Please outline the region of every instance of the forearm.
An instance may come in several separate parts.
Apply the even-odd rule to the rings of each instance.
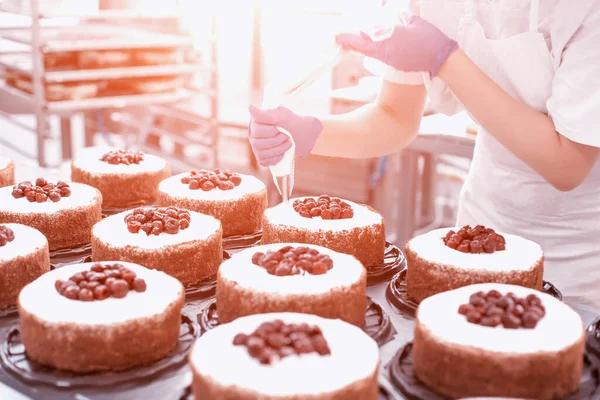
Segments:
[[[313,149],[312,154],[336,157],[351,158],[365,158],[383,156],[400,150],[408,144],[418,133],[425,100],[425,89],[421,86],[407,89],[413,92],[399,100],[402,106],[388,107],[379,99],[373,103],[366,105],[346,114],[322,116],[320,119],[323,124],[323,130]]]
[[[526,163],[546,180],[560,190],[569,190],[578,185],[588,174],[598,153],[597,149],[580,145],[569,140],[556,132],[552,119],[548,116],[530,108],[512,97],[495,83],[466,56],[461,50],[453,53],[439,71],[438,75],[449,87],[474,118],[482,126],[510,151]]]

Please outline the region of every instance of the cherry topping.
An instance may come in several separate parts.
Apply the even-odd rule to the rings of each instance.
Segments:
[[[15,238],[14,231],[7,226],[3,225],[0,225],[0,247],[4,247],[7,243],[12,242]]]
[[[232,173],[226,169],[215,168],[211,171],[203,169],[199,171],[191,171],[190,174],[181,178],[181,183],[187,184],[190,190],[198,190],[209,191],[217,188],[221,190],[231,190],[235,187],[241,185],[242,179],[240,175],[236,173]]]
[[[62,181],[59,181],[55,184],[50,183],[43,178],[36,178],[35,185],[28,181],[22,182],[14,186],[11,194],[15,199],[25,198],[30,202],[43,203],[47,201],[57,202],[61,200],[62,197],[69,197],[71,194],[71,189],[69,185]]]
[[[164,232],[170,234],[177,234],[180,229],[185,229],[189,226],[191,218],[189,211],[173,207],[149,207],[147,208],[139,208],[135,209],[130,213],[126,215],[124,219],[127,225],[127,229],[132,233],[144,232],[148,235],[159,235]]]
[[[450,230],[443,239],[445,245],[453,249],[466,253],[493,253],[497,251],[505,250],[506,241],[504,237],[496,233],[493,229],[487,228],[479,224],[473,228],[468,225],[463,227],[456,232],[454,230]]]
[[[144,153],[140,152],[135,152],[127,150],[116,150],[114,151],[110,151],[104,154],[100,159],[100,161],[103,161],[113,165],[122,164],[126,165],[137,164],[144,160]]]
[[[326,195],[322,195],[315,200],[315,198],[306,198],[303,200],[298,199],[294,201],[293,206],[295,211],[303,217],[310,218],[315,218],[319,217],[324,220],[336,219],[348,219],[354,217],[354,212],[351,206],[344,201],[338,198],[332,198]]]

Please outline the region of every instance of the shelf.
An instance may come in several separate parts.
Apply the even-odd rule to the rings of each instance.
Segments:
[[[137,106],[164,104],[177,102],[193,96],[193,92],[182,89],[171,93],[150,94],[128,95],[122,96],[100,97],[80,100],[58,101],[44,102],[45,108],[50,114],[67,114],[79,111],[110,108],[121,108]],[[18,100],[33,104],[33,96],[18,89],[8,86],[4,84],[0,84],[0,91],[14,97]]]
[[[96,19],[110,20],[131,19],[169,19],[182,17],[185,13],[180,9],[171,9],[159,10],[148,12],[141,10],[131,10],[127,9],[119,10],[112,10],[91,10],[87,12],[78,13],[74,12],[40,12],[40,19],[63,18],[75,17],[81,19],[91,20]],[[22,15],[23,16],[30,16],[30,13],[25,10],[21,10],[0,4],[0,12]]]
[[[61,28],[42,28],[41,35],[41,50],[46,53],[68,51],[101,50],[119,49],[176,47],[191,46],[193,42],[193,38],[183,35],[161,34],[147,31],[103,25],[80,25]],[[5,39],[20,43],[31,45],[32,40],[31,31],[27,30],[8,32],[4,35]]]
[[[44,72],[44,80],[49,83],[81,81],[90,80],[115,79],[139,77],[175,75],[185,75],[200,72],[210,71],[210,66],[202,64],[195,64],[186,63],[182,64],[147,66],[137,66],[117,68],[104,68],[85,70],[53,71]],[[0,55],[0,65],[29,76],[32,74],[31,55],[12,55],[8,56]]]

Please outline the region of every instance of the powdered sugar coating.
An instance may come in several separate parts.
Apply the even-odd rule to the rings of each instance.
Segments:
[[[458,268],[472,270],[482,270],[500,272],[513,270],[518,271],[524,271],[532,269],[543,256],[542,248],[536,243],[518,236],[500,233],[506,240],[506,249],[492,253],[464,253],[446,246],[443,241],[446,233],[452,229],[456,231],[461,228],[441,228],[413,238],[406,245],[421,258],[431,263],[442,265],[448,265]]]
[[[257,178],[251,175],[239,174],[242,179],[241,184],[230,190],[221,190],[217,188],[209,191],[204,191],[200,189],[196,190],[189,189],[188,185],[181,183],[181,178],[189,175],[189,173],[183,173],[168,178],[162,181],[159,186],[159,191],[177,199],[186,199],[210,201],[229,200],[238,200],[248,194],[257,193],[266,189],[265,184]]]
[[[126,211],[106,218],[95,225],[92,230],[92,235],[106,244],[116,247],[124,247],[131,246],[149,250],[199,240],[204,240],[218,231],[220,227],[220,222],[216,219],[210,216],[190,211],[190,227],[181,230],[176,234],[161,233],[160,235],[148,235],[142,231],[135,233],[129,232],[124,219],[132,211]]]
[[[183,287],[179,281],[162,272],[148,269],[136,264],[119,261],[109,261],[101,263],[118,263],[124,265],[146,281],[147,287],[145,292],[129,291],[125,297],[119,299],[111,297],[101,301],[94,301],[88,302],[73,300],[59,294],[55,287],[56,280],[67,280],[74,274],[88,269],[95,263],[89,263],[70,265],[53,270],[43,275],[25,287],[20,294],[19,303],[21,307],[41,320],[51,323],[72,323],[80,325],[106,325],[120,323],[135,319],[149,317],[163,313],[168,306],[179,299],[183,291]]]
[[[9,223],[7,224],[0,224],[0,226],[5,226],[12,230],[15,237],[13,241],[9,242],[5,245],[0,247],[0,263],[12,260],[17,257],[30,255],[44,247],[48,248],[48,242],[45,236],[38,230],[22,224]]]
[[[383,223],[381,215],[369,209],[365,206],[357,204],[353,202],[345,200],[352,208],[354,212],[354,216],[348,219],[324,220],[320,217],[312,218],[301,217],[293,208],[293,202],[296,200],[303,200],[307,197],[302,197],[293,199],[286,203],[281,203],[274,207],[270,208],[265,211],[265,217],[272,225],[290,226],[310,230],[340,231],[349,230],[356,228],[366,227]]]
[[[144,153],[144,159],[138,164],[112,164],[99,160],[106,152],[119,150],[111,147],[96,146],[98,147],[91,147],[80,150],[73,162],[73,166],[93,174],[111,174],[128,175],[141,174],[151,172],[158,172],[164,169],[167,164],[165,160],[159,157],[149,154]]]
[[[365,273],[364,267],[355,257],[330,250],[320,246],[304,244],[280,243],[252,247],[235,254],[221,265],[219,269],[219,274],[221,278],[234,282],[242,287],[283,296],[293,294],[319,294],[328,293],[333,287],[349,287],[358,283]],[[278,276],[269,274],[266,269],[252,263],[252,256],[257,252],[277,251],[288,245],[296,247],[303,246],[318,250],[322,254],[328,255],[333,260],[333,267],[324,274],[316,275],[310,274],[300,275]]]
[[[327,319],[308,314],[290,313],[270,313],[242,317],[228,324],[221,325],[207,332],[197,340],[190,355],[191,366],[199,374],[223,386],[233,386],[265,396],[301,396],[320,395],[338,390],[356,382],[372,376],[377,370],[379,362],[379,351],[376,342],[359,328],[340,320]],[[270,365],[264,365],[254,358],[250,357],[245,346],[233,346],[233,337],[239,333],[251,334],[262,322],[280,319],[286,323],[306,323],[320,327],[331,351],[331,355],[321,356],[315,353],[288,356]],[[231,365],[237,370],[243,373],[232,373]],[[227,360],[227,362],[215,362],[215,360]]]
[[[559,351],[574,344],[582,337],[584,328],[581,318],[578,314],[561,301],[547,294],[521,286],[489,283],[472,285],[445,292],[426,298],[421,302],[417,311],[417,318],[420,324],[440,340],[452,344],[473,347],[495,352],[524,354],[545,351]],[[495,288],[503,295],[511,291],[519,297],[525,297],[530,294],[535,294],[540,298],[547,313],[533,329],[505,329],[501,325],[493,328],[475,324],[468,322],[464,315],[458,313],[459,306],[468,302],[471,295],[479,291],[487,292]]]
[[[61,197],[60,201],[56,202],[48,200],[42,203],[30,202],[25,198],[14,198],[12,195],[13,186],[0,188],[0,211],[5,210],[14,213],[22,213],[26,214],[33,213],[53,213],[85,206],[90,206],[96,203],[96,197],[101,196],[98,190],[90,186],[84,184],[72,182],[67,182],[71,189],[71,195],[67,197]],[[57,183],[53,181],[50,183]]]

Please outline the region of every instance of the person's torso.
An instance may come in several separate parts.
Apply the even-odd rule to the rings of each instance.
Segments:
[[[589,273],[596,269],[595,261],[600,255],[591,244],[595,239],[600,239],[600,161],[596,163],[591,172],[579,187],[569,192],[560,192],[481,127],[477,136],[473,162],[461,196],[458,224],[486,224],[498,230],[520,235],[540,243],[550,265],[565,267],[565,263],[575,260],[581,263],[582,270]],[[532,31],[530,10],[533,0],[473,0],[472,14],[476,26],[465,24],[466,5],[469,1],[420,0],[420,15],[457,40],[461,48],[487,75],[512,96],[535,110],[545,113],[547,101],[551,94],[552,82],[556,66],[549,57],[552,47],[550,28],[559,0],[540,0],[535,31]],[[433,103],[446,104],[457,101],[441,81],[434,79],[427,88]]]

